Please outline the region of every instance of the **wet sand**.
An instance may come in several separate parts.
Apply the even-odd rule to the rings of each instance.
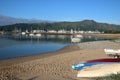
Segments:
[[[77,44],[71,45],[66,47],[62,49],[57,51],[44,54],[40,54],[23,57],[16,58],[4,60],[0,60],[0,80],[90,80],[86,78],[77,78],[77,71],[73,70],[71,67],[71,65],[76,63],[88,60],[102,58],[107,58],[108,56],[104,53],[103,49],[106,48],[115,48],[119,49],[120,47],[120,43],[117,43],[109,41],[96,41],[92,42],[89,42]]]

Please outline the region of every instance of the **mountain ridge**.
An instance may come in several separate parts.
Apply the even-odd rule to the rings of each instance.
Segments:
[[[72,30],[70,29],[76,30],[80,30],[87,31],[92,30],[90,31],[95,31],[97,30],[102,32],[103,31],[113,31],[111,32],[116,31],[120,31],[120,25],[111,24],[105,23],[96,22],[95,20],[85,20],[73,22],[65,21],[58,22],[56,21],[57,22],[45,21],[40,21],[38,20],[34,22],[34,20],[30,20],[26,19],[28,20],[23,19],[23,22],[19,23],[12,24],[8,25],[4,25],[0,27],[2,29],[0,30],[5,30],[6,27],[6,30],[11,31],[15,29],[15,27],[19,29],[22,29],[23,31],[27,29],[30,30],[32,26],[33,29],[38,29],[38,28],[42,30],[63,30],[61,29],[68,30]],[[10,18],[6,19],[9,20],[9,19]],[[13,22],[15,20],[14,18]],[[19,21],[18,18],[17,20]],[[20,20],[21,22],[21,19]],[[26,22],[27,21],[29,22]],[[37,22],[38,21],[40,22]]]
[[[0,26],[10,25],[18,23],[29,23],[27,24],[32,23],[38,23],[49,22],[53,22],[51,21],[45,20],[33,19],[35,18],[30,19],[18,18],[11,17],[7,16],[0,15]]]

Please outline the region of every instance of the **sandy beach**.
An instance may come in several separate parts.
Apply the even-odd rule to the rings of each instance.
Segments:
[[[0,80],[89,80],[89,78],[77,78],[77,74],[78,72],[72,69],[71,66],[72,65],[76,63],[88,60],[102,58],[107,58],[109,57],[105,54],[103,49],[106,48],[112,48],[119,49],[120,47],[120,43],[118,43],[110,41],[95,41],[93,42],[88,42],[76,44],[64,47],[64,48],[57,51],[44,54],[40,54],[23,57],[16,58],[3,60],[0,60]],[[114,65],[110,65],[110,69],[111,68],[115,66],[120,68],[120,65],[116,64]],[[104,71],[104,69],[100,68],[103,73]],[[86,70],[88,69],[89,71],[88,67]],[[104,65],[107,66],[109,65]],[[98,66],[97,67],[98,69]]]

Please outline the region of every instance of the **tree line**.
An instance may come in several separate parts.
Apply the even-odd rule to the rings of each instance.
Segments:
[[[47,23],[33,23],[31,24],[23,23],[10,25],[2,26],[0,28],[1,31],[5,30],[3,31],[12,31],[16,29],[24,31],[27,30],[46,30],[44,31],[50,30],[54,30],[58,31],[59,30],[64,30],[62,29],[70,31],[71,29],[79,31],[97,31],[95,30],[102,32],[104,31],[106,33],[120,33],[120,25],[116,25],[104,23],[98,23],[92,20],[83,20],[85,21],[77,22],[61,22]]]

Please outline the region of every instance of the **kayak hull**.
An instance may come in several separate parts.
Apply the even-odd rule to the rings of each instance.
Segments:
[[[82,62],[72,65],[72,69],[77,70],[81,69],[85,67],[96,65],[103,64],[109,64],[120,63],[120,59],[106,58],[102,59],[89,60],[85,62]]]

